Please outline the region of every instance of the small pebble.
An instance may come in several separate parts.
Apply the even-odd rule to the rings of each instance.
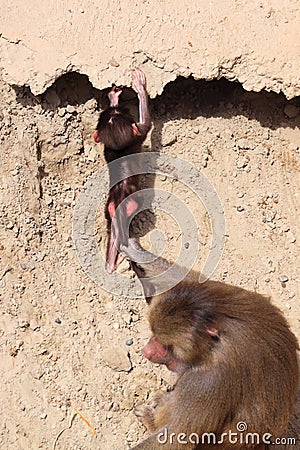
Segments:
[[[127,346],[131,346],[133,343],[133,338],[129,338],[131,339],[126,340],[126,344]]]
[[[244,211],[244,207],[240,206],[236,206],[238,207],[236,208],[238,212],[240,212]]]
[[[122,318],[124,322],[128,325],[130,324],[132,320],[131,315],[130,313],[126,313],[122,315]]]
[[[55,321],[55,323],[60,324],[61,324],[61,320],[58,318],[56,318]]]
[[[31,319],[30,326],[30,328],[34,331],[39,331],[40,329],[40,327],[38,323],[35,319]]]
[[[243,198],[244,197],[244,193],[242,192],[238,192],[237,195],[238,198]]]
[[[112,57],[109,62],[109,64],[113,67],[118,67],[120,66],[119,62],[116,61],[115,58]]]
[[[64,108],[59,108],[57,113],[59,117],[63,117],[66,113],[66,109]]]
[[[159,179],[163,182],[167,180],[167,176],[160,176]]]
[[[47,418],[47,414],[46,413],[42,413],[40,416],[40,419],[46,419]]]
[[[285,307],[287,310],[291,310],[291,306],[288,302],[287,304],[286,302]]]
[[[279,278],[278,278],[281,283],[285,283],[289,281],[289,278],[285,275],[280,275]]]
[[[288,231],[287,234],[287,239],[289,243],[295,243],[296,241],[296,239],[292,232]]]
[[[184,245],[185,249],[188,249],[190,245],[189,242],[186,242]]]
[[[270,222],[275,219],[276,215],[277,215],[277,211],[276,209],[272,208],[272,210],[268,212],[267,221]]]
[[[21,263],[20,266],[22,270],[26,270],[27,268],[27,267],[25,263]]]
[[[249,160],[245,157],[238,157],[238,158],[236,162],[237,168],[240,169],[246,168],[249,162]]]
[[[35,262],[34,261],[30,261],[28,265],[28,267],[31,271],[35,269],[36,265],[35,267]]]
[[[70,105],[69,104],[66,108],[66,111],[69,113],[73,114],[76,110],[74,106]]]

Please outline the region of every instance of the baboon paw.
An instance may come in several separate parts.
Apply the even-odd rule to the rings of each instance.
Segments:
[[[149,432],[153,432],[155,427],[154,426],[154,409],[152,406],[148,405],[138,405],[134,410],[135,414],[140,422],[146,427]]]

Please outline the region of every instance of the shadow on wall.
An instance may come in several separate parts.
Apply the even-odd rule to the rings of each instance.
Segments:
[[[300,125],[300,118],[296,108],[300,106],[300,96],[288,101],[283,94],[263,91],[259,92],[245,91],[240,83],[228,81],[224,78],[210,81],[200,80],[194,80],[193,77],[186,78],[179,76],[176,80],[169,83],[165,86],[163,93],[150,101],[154,120],[157,114],[161,121],[185,118],[193,119],[200,116],[229,118],[238,113],[250,119],[257,119],[262,126],[274,129],[281,127],[289,127],[293,128]],[[23,106],[33,106],[40,103],[44,110],[53,110],[70,105],[77,107],[92,99],[96,100],[100,110],[107,106],[107,94],[110,88],[99,90],[93,87],[87,76],[76,72],[70,72],[58,78],[43,94],[36,96],[32,94],[29,87],[22,87],[14,86],[17,99]],[[130,88],[124,87],[121,101],[137,106],[136,93]]]

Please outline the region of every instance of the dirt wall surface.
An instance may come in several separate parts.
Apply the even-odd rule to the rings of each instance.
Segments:
[[[0,11],[1,31],[1,64],[4,68],[4,80],[19,85],[29,85],[34,94],[42,93],[60,75],[73,70],[87,75],[94,86],[100,89],[107,87],[113,82],[128,85],[127,67],[145,65],[149,76],[149,92],[152,97],[161,92],[165,84],[180,75],[209,80],[223,76],[230,80],[238,80],[248,91],[265,89],[284,93],[289,99],[300,94],[299,65],[300,43],[299,16],[299,5],[297,0],[245,1],[218,0],[210,1],[154,1],[148,0],[135,2],[114,0],[107,2],[85,0],[77,1],[62,0],[53,2],[32,0],[28,2],[8,0]]]
[[[102,146],[93,142],[92,135],[100,111],[106,104],[106,89],[113,82],[129,85],[129,68],[138,64],[147,74],[153,129],[145,144],[145,150],[183,159],[209,180],[219,197],[226,221],[224,252],[212,277],[269,295],[283,312],[296,335],[300,337],[299,275],[300,253],[299,215],[300,211],[300,119],[299,96],[299,2],[136,2],[83,2],[6,1],[1,11],[0,140],[1,144],[0,197],[0,448],[5,450],[52,449],[117,450],[129,448],[146,434],[133,413],[134,406],[144,402],[159,389],[166,389],[174,384],[174,376],[163,367],[157,367],[144,360],[140,351],[149,336],[145,302],[129,295],[111,294],[84,272],[74,245],[72,234],[82,217],[76,214],[79,199],[90,177],[106,168]],[[177,176],[170,177],[163,173],[143,182],[174,195],[189,208],[199,230],[196,269],[201,270],[211,246],[211,224],[206,210],[191,188]],[[149,236],[156,230],[164,232],[166,249],[161,254],[174,261],[183,241],[181,225],[157,206],[135,220],[134,230],[144,246],[150,248]],[[99,204],[93,229],[99,254],[105,252],[106,228],[103,212],[106,191],[98,196]],[[126,88],[122,96],[136,113],[136,93]],[[96,429],[97,438],[77,413],[73,418],[74,408],[78,409]],[[125,261],[120,270],[131,283],[133,275]]]

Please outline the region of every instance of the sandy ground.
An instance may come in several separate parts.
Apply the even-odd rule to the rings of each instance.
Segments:
[[[0,386],[0,448],[7,450],[50,449],[82,449],[121,450],[138,441],[146,433],[133,414],[133,406],[143,402],[159,388],[166,388],[175,382],[172,374],[143,360],[140,350],[149,335],[146,318],[147,307],[143,300],[109,294],[85,275],[78,260],[72,239],[73,212],[79,195],[89,177],[105,166],[101,145],[93,144],[92,135],[100,108],[104,106],[103,93],[93,89],[86,77],[72,74],[60,79],[42,96],[34,97],[28,89],[10,87],[3,82],[1,86],[0,124],[1,128],[0,281],[0,369],[2,382]],[[180,157],[190,162],[209,179],[221,199],[226,219],[226,240],[224,253],[212,277],[269,295],[284,313],[296,334],[300,338],[299,305],[300,282],[299,273],[299,253],[300,120],[298,99],[288,102],[283,95],[245,92],[240,85],[223,80],[208,82],[180,78],[168,85],[162,95],[151,101],[154,128],[146,144],[146,149]],[[160,175],[155,178],[154,186],[175,194],[185,202],[193,213],[200,231],[198,257],[195,267],[201,270],[210,245],[211,226],[203,205],[181,181]],[[147,246],[149,231],[159,227],[165,234],[167,245],[164,255],[170,258],[177,256],[181,230],[169,216],[157,208],[154,215],[149,213],[136,221],[136,231]],[[96,237],[100,249],[105,247],[105,223],[103,219],[104,197],[96,219]],[[73,419],[74,407],[78,409],[97,430],[97,438],[77,414]],[[123,96],[134,104],[135,94],[128,89]],[[132,277],[124,263],[123,272]]]

